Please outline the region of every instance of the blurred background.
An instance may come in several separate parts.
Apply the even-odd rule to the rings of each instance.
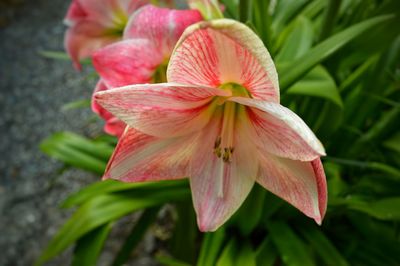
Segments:
[[[51,134],[58,131],[69,130],[88,136],[101,133],[101,124],[94,116],[89,108],[79,109],[66,109],[62,107],[70,102],[90,98],[96,80],[86,77],[91,68],[86,68],[86,72],[80,73],[74,70],[69,61],[47,59],[39,53],[46,51],[63,51],[63,37],[65,29],[62,20],[71,1],[65,0],[0,0],[0,9],[0,141],[0,265],[32,265],[51,237],[67,216],[66,212],[60,211],[58,205],[68,194],[98,179],[98,177],[74,168],[64,169],[63,164],[43,154],[39,148],[39,143]],[[48,265],[68,265],[68,254]]]

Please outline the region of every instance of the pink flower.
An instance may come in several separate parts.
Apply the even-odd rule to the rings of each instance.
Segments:
[[[222,19],[198,23],[189,27],[179,41],[169,63],[167,75],[168,83],[135,85],[96,93],[95,97],[98,103],[129,125],[120,140],[106,170],[104,177],[128,182],[151,181],[189,177],[199,228],[203,231],[214,231],[220,226],[239,208],[256,182],[288,202],[320,224],[326,211],[327,193],[325,174],[320,159],[325,153],[324,148],[310,129],[295,113],[279,104],[279,85],[274,63],[262,42],[247,26],[232,20]]]
[[[71,4],[64,20],[65,24],[70,27],[66,30],[64,42],[67,52],[73,60],[74,66],[78,69],[82,69],[79,60],[90,57],[93,51],[110,43],[115,42],[121,39],[123,31],[130,15],[136,10],[147,3],[147,0],[73,0]]]
[[[136,12],[131,18],[128,23],[124,33],[124,40],[107,46],[96,51],[93,55],[93,64],[101,78],[94,92],[127,85],[159,82],[166,82],[165,78],[166,66],[176,43],[184,30],[190,25],[203,19],[197,10],[175,10],[147,5]],[[92,100],[92,108],[94,112],[98,114],[106,121],[105,130],[108,133],[120,137],[126,124],[116,118]]]

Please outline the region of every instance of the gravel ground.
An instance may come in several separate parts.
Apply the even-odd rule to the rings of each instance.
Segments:
[[[39,142],[54,132],[67,130],[88,136],[92,136],[101,133],[101,122],[92,119],[93,115],[89,109],[61,111],[62,105],[75,100],[90,98],[95,81],[84,78],[93,70],[87,69],[82,73],[75,72],[70,62],[46,59],[39,55],[37,51],[50,50],[63,51],[63,28],[62,19],[69,4],[69,0],[0,0],[0,9],[0,156],[0,265],[32,265],[49,240],[68,215],[67,211],[62,211],[56,206],[71,193],[99,178],[73,168],[62,171],[63,165],[41,153],[38,147]],[[70,257],[68,251],[62,256],[47,265],[69,265]],[[150,263],[143,262],[134,265],[149,265]],[[107,249],[103,258],[107,262]]]

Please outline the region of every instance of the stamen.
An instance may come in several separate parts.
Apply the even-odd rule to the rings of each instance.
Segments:
[[[214,147],[214,154],[219,158],[220,158],[222,154],[220,145],[221,143],[221,137],[218,137],[215,142]]]
[[[223,121],[221,135],[216,140],[214,146],[214,153],[217,157],[222,159],[224,163],[229,163],[232,161],[232,157],[234,150],[233,144],[234,140],[234,132],[236,107],[236,103],[231,102],[227,102],[224,104]]]

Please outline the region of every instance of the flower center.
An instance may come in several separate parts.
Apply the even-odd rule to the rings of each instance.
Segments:
[[[217,138],[214,145],[214,153],[217,157],[222,159],[224,163],[230,163],[235,149],[234,144],[234,140],[235,122],[238,116],[240,109],[244,107],[234,102],[226,101],[226,98],[220,98],[216,101],[218,101],[220,105],[223,105],[223,116],[222,129],[220,134]],[[250,97],[249,92],[242,86],[238,84],[234,83],[227,83],[220,86],[221,89],[228,90],[232,91],[232,96]]]
[[[152,77],[152,83],[163,83],[167,82],[166,73],[168,62],[168,61],[165,63],[163,63],[156,68]]]

